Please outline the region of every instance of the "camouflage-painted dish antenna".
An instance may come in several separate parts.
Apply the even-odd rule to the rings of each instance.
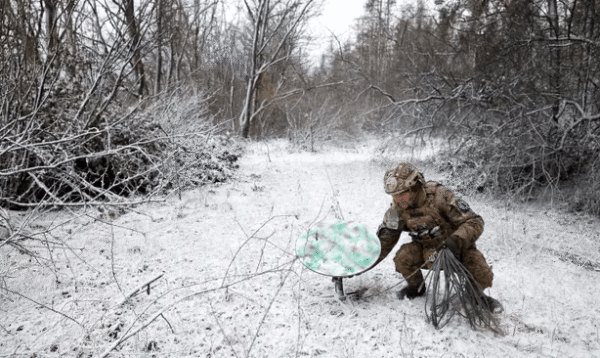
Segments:
[[[380,254],[381,248],[379,240],[376,235],[370,232],[363,224],[340,220],[335,222],[322,222],[300,235],[296,243],[296,252],[298,257],[307,268],[319,274],[336,277],[346,277],[359,274],[371,268],[377,260]]]

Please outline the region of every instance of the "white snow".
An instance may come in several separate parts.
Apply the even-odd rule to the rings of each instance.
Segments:
[[[65,211],[48,213],[39,219],[41,223],[57,222],[66,218],[76,218],[52,231],[48,243],[54,249],[46,270],[16,251],[2,250],[0,301],[0,357],[100,356],[110,345],[163,309],[163,314],[112,352],[113,356],[220,357],[600,357],[600,273],[559,257],[559,252],[568,252],[585,261],[598,263],[600,224],[596,218],[479,196],[464,198],[486,221],[485,231],[477,245],[494,268],[495,281],[488,293],[502,301],[506,311],[500,316],[505,336],[471,329],[465,319],[456,317],[440,331],[425,321],[424,298],[400,302],[394,295],[403,283],[392,262],[393,253],[373,270],[344,282],[347,291],[367,289],[364,300],[342,302],[336,298],[330,278],[313,273],[294,259],[294,243],[300,232],[317,220],[339,218],[362,222],[375,231],[391,201],[381,189],[385,167],[400,160],[433,158],[435,146],[408,150],[401,145],[397,151],[381,153],[381,141],[370,140],[342,149],[321,146],[316,154],[290,149],[285,141],[249,144],[236,179],[230,183],[183,192],[181,200],[175,194],[162,202],[146,203],[123,213],[92,210],[69,213]],[[137,295],[125,306],[116,306],[129,291],[161,273],[165,275],[152,285],[151,292]],[[425,178],[444,179],[430,169]],[[5,291],[4,287],[23,294],[27,299]],[[46,257],[48,252],[41,244],[37,252]],[[148,351],[149,342],[156,342],[157,350]]]

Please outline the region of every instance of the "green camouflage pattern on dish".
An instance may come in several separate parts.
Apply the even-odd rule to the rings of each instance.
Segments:
[[[369,269],[379,257],[381,249],[379,239],[363,225],[359,223],[340,220],[335,222],[321,222],[298,237],[296,245],[296,251],[297,255],[304,265],[311,270],[321,274],[336,277],[343,277],[357,275]]]

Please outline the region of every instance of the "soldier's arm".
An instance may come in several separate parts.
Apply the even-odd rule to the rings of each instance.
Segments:
[[[437,196],[439,199],[438,204],[440,209],[451,223],[457,228],[452,235],[459,238],[461,245],[460,249],[467,249],[474,246],[475,242],[483,232],[484,224],[482,217],[475,213],[465,201],[456,197],[452,191],[442,186],[439,186]]]
[[[394,247],[398,241],[402,230],[398,208],[394,204],[386,211],[383,221],[376,232],[381,244],[381,253],[377,263],[384,259]]]

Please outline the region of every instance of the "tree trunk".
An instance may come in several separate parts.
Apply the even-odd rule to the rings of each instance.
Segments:
[[[67,72],[69,79],[73,80],[77,74],[76,62],[74,61],[77,56],[77,33],[75,27],[73,23],[73,14],[76,3],[76,0],[69,0],[66,5],[65,12],[66,20],[65,27],[65,31],[67,31],[67,38],[68,54],[69,58],[67,62],[65,63]]]
[[[171,86],[170,85],[172,81],[173,73],[175,65],[176,58],[175,57],[175,47],[173,43],[173,41],[170,41],[169,47],[170,51],[169,56],[169,62],[167,75],[166,82],[167,86]]]
[[[140,98],[142,98],[146,88],[145,71],[140,52],[141,38],[135,17],[134,4],[134,0],[123,0],[123,8],[128,31],[132,41],[132,49],[134,52],[133,61],[134,61],[133,65],[139,80],[138,94]]]
[[[549,83],[551,92],[554,96],[552,107],[552,118],[556,123],[558,120],[560,87],[560,70],[561,64],[559,40],[560,35],[559,20],[557,8],[557,0],[548,0],[548,21],[550,25],[551,36],[550,43],[550,64]]]
[[[592,58],[592,44],[587,43],[584,50],[585,58],[584,62],[587,69],[585,72],[584,79],[582,101],[584,110],[587,110],[588,105],[592,104],[591,101],[593,94],[593,90],[590,86],[590,73],[589,69],[591,69],[593,65]],[[587,39],[592,40],[594,32],[594,18],[596,17],[595,8],[595,0],[585,0],[585,20],[584,35]]]
[[[47,43],[47,47],[48,59],[55,52],[58,44],[58,39],[56,25],[57,0],[44,0],[45,7],[44,11],[46,16],[46,35],[48,36]]]
[[[156,67],[154,93],[156,95],[160,93],[161,89],[162,63],[162,31],[163,33],[162,24],[163,0],[157,0],[156,10],[155,8],[156,15],[157,37],[157,54]]]
[[[248,75],[248,81],[244,103],[244,106],[240,118],[240,123],[241,133],[243,138],[248,138],[249,134],[250,126],[255,107],[255,103],[258,69],[263,64],[259,63],[260,53],[260,49],[265,32],[264,25],[267,19],[269,4],[269,0],[259,0],[259,6],[254,15],[254,26],[250,64],[250,72]]]
[[[242,112],[240,122],[241,133],[243,138],[248,138],[249,136],[250,126],[255,108],[256,89],[256,85],[254,82],[254,78],[252,75],[248,82],[246,94],[244,102],[244,106]]]
[[[275,66],[280,66],[288,60],[297,38],[291,41],[292,36],[298,36],[297,30],[299,22],[307,17],[308,11],[314,0],[302,1],[298,0],[288,2],[264,0],[256,0],[254,12],[250,7],[247,0],[244,0],[253,28],[253,36],[250,46],[249,64],[247,72],[247,86],[242,111],[239,118],[241,133],[244,138],[248,138],[252,122],[272,101],[256,97],[261,81],[262,76]],[[272,99],[275,93],[271,93],[268,98]]]

